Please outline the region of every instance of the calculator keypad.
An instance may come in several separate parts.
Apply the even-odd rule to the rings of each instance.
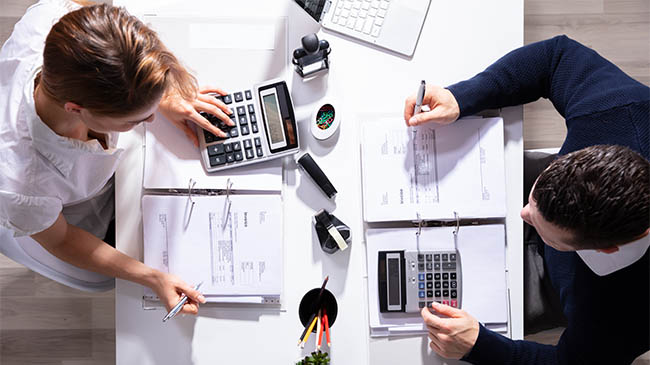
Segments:
[[[258,124],[251,89],[222,96],[214,96],[226,104],[233,112],[229,117],[235,126],[229,126],[214,115],[203,112],[199,113],[212,124],[225,133],[227,137],[217,136],[203,129],[203,131],[210,167],[215,167],[227,164],[235,164],[244,161],[265,157],[265,151],[262,145],[261,136]]]
[[[456,251],[445,251],[426,253],[406,252],[405,257],[409,265],[409,280],[407,286],[407,296],[406,311],[409,312],[417,311],[425,307],[429,307],[433,301],[439,302],[454,307],[460,308],[460,295],[461,291],[460,272],[460,261],[459,256]]]

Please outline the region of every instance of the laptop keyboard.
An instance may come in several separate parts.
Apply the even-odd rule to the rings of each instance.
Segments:
[[[334,11],[332,18],[332,22],[360,33],[374,37],[379,37],[384,20],[390,3],[389,0],[339,0]]]

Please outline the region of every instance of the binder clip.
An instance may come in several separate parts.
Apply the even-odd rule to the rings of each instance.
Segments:
[[[331,254],[339,250],[343,250],[347,249],[351,236],[350,228],[333,215],[322,209],[314,216],[315,222],[314,224],[316,231],[322,250]]]
[[[295,71],[303,78],[311,76],[319,72],[329,70],[329,61],[328,56],[331,51],[328,41],[324,40],[319,40],[315,33],[311,33],[301,38],[302,47],[294,50],[292,61],[295,67]]]

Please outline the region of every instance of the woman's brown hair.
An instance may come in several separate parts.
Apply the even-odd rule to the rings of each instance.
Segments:
[[[177,59],[163,44],[154,32],[122,8],[102,4],[82,7],[63,16],[51,29],[46,39],[43,58],[43,66],[39,85],[46,94],[60,103],[73,102],[95,114],[113,116],[124,116],[138,111],[150,106],[169,88],[174,88],[184,99],[191,100],[196,96],[197,85],[196,79],[181,65]]]

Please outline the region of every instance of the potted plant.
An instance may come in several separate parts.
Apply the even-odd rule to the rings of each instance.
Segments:
[[[313,352],[295,364],[297,365],[327,365],[331,362],[329,356],[327,352],[321,352],[320,350]]]

